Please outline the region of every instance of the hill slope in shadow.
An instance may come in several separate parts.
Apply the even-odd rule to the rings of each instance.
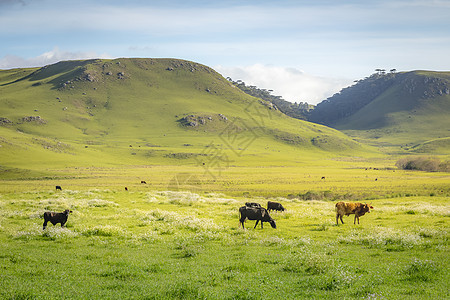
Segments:
[[[311,114],[309,120],[334,127],[351,135],[373,143],[395,145],[408,149],[419,148],[421,144],[426,143],[427,149],[431,149],[434,141],[440,145],[435,148],[443,150],[442,144],[447,143],[447,139],[450,135],[450,76],[450,72],[412,71],[414,72],[382,74],[375,74],[370,77],[360,81],[319,104]]]

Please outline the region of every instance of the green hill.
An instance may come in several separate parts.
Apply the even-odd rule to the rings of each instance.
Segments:
[[[194,62],[172,59],[136,59],[69,61],[61,62],[41,68],[0,70],[0,164],[2,169],[17,173],[25,171],[40,173],[48,169],[75,166],[166,165],[218,163],[226,160],[228,164],[288,164],[303,159],[341,154],[364,153],[366,149],[343,134],[331,128],[291,118],[278,111],[270,103],[247,95],[234,86],[211,68]]]
[[[413,72],[381,74],[375,74],[342,91],[318,105],[309,118],[312,121],[328,125],[343,131],[352,136],[358,137],[365,141],[385,145],[393,145],[412,151],[428,149],[433,153],[449,153],[448,139],[444,139],[450,136],[450,103],[450,72],[413,71]],[[431,145],[437,143],[435,147]]]

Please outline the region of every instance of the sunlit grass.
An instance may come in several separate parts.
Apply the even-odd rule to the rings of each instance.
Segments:
[[[361,218],[361,225],[353,225],[349,216],[345,225],[335,226],[334,201],[326,200],[305,201],[298,198],[238,198],[215,193],[210,194],[181,191],[144,191],[128,192],[105,189],[63,191],[2,193],[0,197],[0,229],[2,273],[1,292],[3,297],[24,298],[46,298],[52,294],[59,298],[67,298],[62,289],[71,292],[70,299],[117,297],[124,298],[192,299],[203,298],[227,299],[244,298],[260,299],[268,297],[278,299],[321,298],[326,299],[339,297],[372,299],[395,298],[402,296],[445,298],[449,279],[447,262],[449,229],[447,197],[406,197],[372,200],[374,210]],[[250,200],[265,205],[267,200],[280,201],[287,210],[283,212],[272,212],[271,216],[277,221],[277,230],[269,227],[252,229],[254,221],[247,221],[246,231],[238,227],[238,207]],[[42,231],[42,213],[48,209],[59,211],[70,207],[74,212],[69,217],[66,228],[50,225]],[[412,208],[415,214],[407,213]],[[416,290],[418,282],[422,288]]]

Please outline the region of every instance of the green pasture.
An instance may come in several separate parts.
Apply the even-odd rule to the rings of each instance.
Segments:
[[[38,182],[24,182],[15,186],[15,191],[3,191],[0,195],[0,299],[293,299],[444,299],[449,297],[448,231],[450,213],[447,196],[416,196],[374,199],[372,212],[361,217],[361,225],[353,225],[353,216],[343,218],[347,224],[336,226],[334,208],[336,201],[257,197],[231,197],[221,193],[170,191],[155,191],[141,187],[128,191],[112,188],[65,189],[57,193],[48,187],[37,190]],[[287,211],[270,213],[277,223],[277,229],[272,229],[266,222],[264,228],[253,229],[254,221],[246,221],[246,230],[239,228],[238,208],[248,201],[260,202],[265,207],[267,200],[278,201],[286,207]],[[61,211],[67,208],[73,209],[66,228],[50,225],[42,231],[42,215],[45,210]]]
[[[69,166],[58,168],[49,166],[26,171],[19,169],[10,169],[2,170],[2,192],[12,192],[33,191],[38,192],[55,190],[55,184],[71,190],[107,189],[119,192],[127,187],[129,191],[143,192],[152,191],[190,191],[202,194],[213,192],[222,193],[235,197],[277,197],[322,200],[336,200],[340,199],[355,200],[366,200],[407,196],[450,196],[449,173],[441,172],[429,172],[400,170],[395,167],[395,159],[378,158],[372,159],[353,157],[332,157],[320,160],[306,159],[295,161],[277,159],[260,161],[261,157],[248,155],[246,160],[242,159],[233,161],[230,153],[230,161],[207,161],[205,165],[198,158],[166,158],[163,162],[174,165],[163,165],[159,164],[126,166],[115,165],[95,166]],[[140,182],[145,180],[146,184]]]
[[[120,59],[64,62],[42,68],[6,70],[0,72],[0,299],[399,299],[449,299],[448,257],[450,174],[445,172],[406,171],[395,168],[397,160],[409,154],[432,154],[443,161],[448,161],[447,120],[441,110],[434,111],[434,121],[419,111],[412,117],[399,110],[393,119],[408,120],[400,125],[361,132],[347,131],[354,139],[328,127],[287,117],[263,101],[246,95],[209,67],[186,61],[167,59]],[[254,221],[247,221],[245,230],[239,227],[238,208],[248,201],[266,204],[268,200],[281,202],[288,211],[271,213],[279,228],[253,228]],[[347,224],[336,226],[334,207],[337,201],[370,202],[375,209],[362,217],[360,225],[353,225],[353,216],[344,218]],[[61,211],[72,209],[66,228],[50,225],[42,231],[43,211]],[[186,118],[198,122],[196,126],[186,125]],[[55,192],[55,185],[62,186],[62,191]]]

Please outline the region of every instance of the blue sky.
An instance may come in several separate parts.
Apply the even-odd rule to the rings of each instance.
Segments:
[[[370,75],[378,68],[406,71],[421,69],[450,71],[450,0],[311,0],[272,0],[210,1],[202,0],[157,0],[151,1],[128,0],[124,1],[108,0],[93,1],[83,0],[0,0],[0,69],[47,65],[61,60],[95,58],[140,57],[170,57],[191,60],[213,67],[223,75],[263,88],[273,89],[275,95],[281,95],[285,100],[315,103],[328,97],[354,81]]]

